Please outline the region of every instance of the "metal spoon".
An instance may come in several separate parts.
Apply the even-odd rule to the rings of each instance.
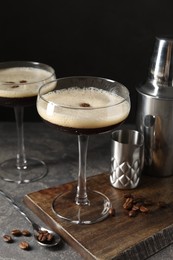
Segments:
[[[40,226],[32,221],[20,207],[20,206],[15,203],[13,199],[6,194],[1,190],[0,189],[0,194],[4,196],[14,207],[14,208],[18,210],[32,226],[33,228],[34,238],[36,239],[37,243],[41,245],[42,246],[47,247],[51,247],[59,244],[61,240],[60,236],[54,232],[50,230]],[[45,240],[44,238],[42,242],[39,236],[40,235],[44,235],[45,231],[47,235],[48,234],[51,234],[52,237],[51,237],[50,241],[46,239]]]

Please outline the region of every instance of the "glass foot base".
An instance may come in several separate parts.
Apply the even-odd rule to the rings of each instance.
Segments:
[[[43,161],[33,158],[29,158],[27,159],[27,163],[22,169],[18,169],[16,165],[16,158],[15,158],[4,161],[0,165],[0,178],[6,181],[10,182],[14,182],[19,184],[22,183],[26,183],[33,182],[42,178],[47,174],[48,170],[46,165]]]
[[[109,215],[109,210],[111,207],[111,203],[109,199],[103,194],[97,191],[87,191],[89,203],[86,205],[77,205],[75,201],[76,193],[76,191],[70,191],[65,193],[58,195],[53,202],[52,207],[53,211],[57,216],[70,222],[76,224],[91,224],[102,221],[104,219]]]

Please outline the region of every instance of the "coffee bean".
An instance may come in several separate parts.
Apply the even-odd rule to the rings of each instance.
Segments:
[[[22,230],[22,235],[27,236],[31,236],[31,233],[27,230]]]
[[[135,204],[134,206],[133,204],[132,210],[135,211],[139,211],[140,207],[139,205]]]
[[[111,216],[115,216],[115,209],[114,208],[110,208],[109,211],[109,215]]]
[[[140,212],[144,213],[148,213],[149,211],[149,209],[142,205],[141,207],[140,205]]]
[[[47,236],[47,241],[50,242],[53,240],[53,235],[49,233]]]
[[[131,210],[133,206],[133,199],[131,198],[127,198],[124,204],[123,203],[123,208],[129,210]]]
[[[22,241],[21,243],[20,241],[19,247],[24,250],[28,250],[30,248],[29,243],[25,242],[27,241]]]
[[[46,230],[39,230],[39,232],[37,233],[47,235],[48,233],[48,231]]]
[[[18,82],[23,83],[27,83],[27,80],[21,80]]]
[[[42,242],[43,243],[47,243],[51,242],[54,238],[54,236],[50,233],[48,231],[44,231],[40,230],[38,233],[37,237],[38,241]]]
[[[44,234],[40,233],[37,238],[38,240],[38,241],[42,242],[46,242],[47,238],[47,234]]]
[[[135,210],[130,210],[128,214],[130,218],[131,217],[136,217],[137,213],[137,211]]]
[[[13,241],[12,237],[9,235],[4,235],[3,238],[4,241],[8,243],[12,243]]]
[[[22,232],[21,231],[17,229],[13,229],[11,232],[12,235],[15,236],[21,236],[22,234]]]

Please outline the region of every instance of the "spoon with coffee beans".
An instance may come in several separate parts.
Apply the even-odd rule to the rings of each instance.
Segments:
[[[20,206],[16,204],[13,199],[6,194],[1,190],[0,189],[0,194],[4,196],[14,207],[14,208],[18,210],[32,226],[33,228],[33,233],[36,240],[39,245],[46,247],[50,247],[55,246],[59,244],[61,240],[60,236],[56,233],[50,230],[40,226],[32,221],[20,207]]]

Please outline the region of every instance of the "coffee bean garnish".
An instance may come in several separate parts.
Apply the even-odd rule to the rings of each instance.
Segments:
[[[47,237],[47,241],[50,242],[52,241],[54,237],[53,236],[51,233],[48,233]]]
[[[80,107],[91,107],[89,103],[80,103],[80,105],[79,103]]]
[[[12,243],[13,241],[12,237],[9,235],[4,235],[3,238],[4,241],[8,243]]]
[[[23,241],[19,243],[19,247],[24,250],[28,250],[30,247],[28,242],[24,241]]]
[[[27,80],[21,80],[18,82],[23,83],[27,83]]]
[[[18,85],[15,85],[11,86],[11,88],[18,88],[20,86]]]

